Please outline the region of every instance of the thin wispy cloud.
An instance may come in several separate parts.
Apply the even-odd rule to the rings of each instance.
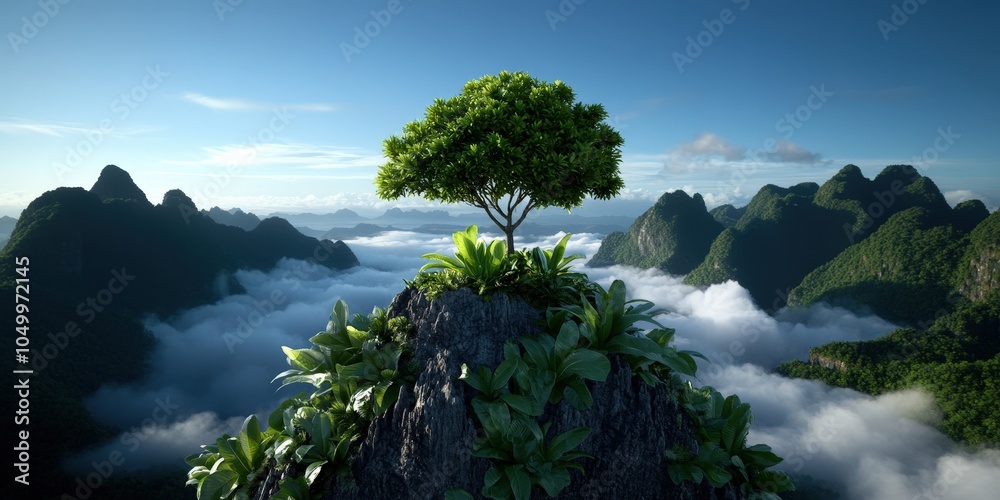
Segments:
[[[374,154],[359,148],[308,144],[302,143],[275,143],[261,144],[233,144],[200,148],[203,157],[191,160],[162,160],[163,164],[183,166],[203,166],[207,165],[218,166],[236,165],[245,166],[286,166],[317,170],[331,169],[374,168],[384,162],[384,158],[379,154]]]
[[[0,120],[0,133],[15,135],[22,134],[36,134],[54,137],[66,137],[99,131],[105,136],[114,137],[129,136],[160,130],[155,127],[133,127],[127,128],[115,126],[112,122],[110,131],[100,129],[97,124],[88,124],[76,122],[33,122],[15,119]]]
[[[270,111],[276,109],[286,109],[290,111],[311,112],[330,112],[336,110],[336,106],[328,103],[275,103],[233,98],[225,98],[213,97],[194,92],[186,92],[181,96],[185,100],[210,109],[232,111]]]

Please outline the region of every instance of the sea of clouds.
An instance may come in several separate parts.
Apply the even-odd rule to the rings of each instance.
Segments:
[[[653,270],[616,267],[583,270],[605,287],[617,278],[625,281],[631,297],[651,300],[666,311],[658,320],[677,331],[676,346],[704,353],[713,363],[702,363],[696,384],[710,384],[724,394],[735,393],[752,405],[755,419],[749,443],[767,443],[786,461],[777,468],[796,474],[811,476],[852,499],[953,499],[992,498],[1000,488],[1000,453],[992,450],[972,450],[956,445],[932,426],[940,417],[930,396],[915,389],[874,397],[812,381],[787,379],[769,371],[781,361],[806,358],[809,348],[831,341],[874,339],[894,329],[893,325],[875,316],[857,316],[845,310],[821,305],[799,310],[781,310],[772,317],[755,305],[746,290],[733,281],[701,289],[684,285],[681,278]],[[308,347],[308,338],[325,328],[331,308],[338,299],[346,300],[353,314],[387,306],[424,262],[419,256],[428,252],[452,253],[452,238],[400,231],[347,241],[363,265],[340,273],[299,261],[283,261],[272,272],[242,271],[235,276],[248,291],[164,319],[150,318],[146,326],[159,340],[146,378],[132,385],[103,387],[87,400],[87,406],[99,420],[126,429],[119,438],[67,460],[68,470],[87,474],[93,461],[104,460],[117,449],[125,458],[120,471],[176,464],[225,432],[234,434],[245,417],[255,412],[261,419],[283,399],[308,387],[278,389],[272,377],[288,368],[280,346]],[[572,238],[569,251],[593,256],[600,244],[599,235],[581,234]],[[518,240],[518,245],[552,247],[562,234],[536,240]]]

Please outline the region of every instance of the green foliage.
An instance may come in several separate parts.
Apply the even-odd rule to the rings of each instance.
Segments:
[[[549,307],[543,332],[536,337],[520,339],[521,348],[509,340],[504,346],[504,358],[495,371],[483,366],[474,372],[464,365],[461,378],[478,392],[470,403],[484,433],[474,444],[473,455],[495,461],[488,473],[481,493],[488,498],[530,498],[535,484],[550,496],[557,496],[570,482],[569,469],[583,467],[572,460],[586,456],[572,450],[586,439],[590,429],[571,429],[545,444],[550,424],[538,425],[545,406],[565,401],[576,410],[587,411],[594,403],[586,381],[605,381],[611,369],[609,355],[625,356],[634,374],[653,386],[679,374],[694,376],[697,368],[693,357],[705,357],[698,353],[676,350],[670,344],[675,331],[660,326],[653,318],[662,312],[645,300],[626,301],[625,283],[616,279],[607,291],[595,283],[591,296],[581,295],[578,304]],[[724,400],[712,389],[688,390],[685,408],[695,414],[701,447],[698,456],[682,450],[666,452],[671,461],[668,472],[675,482],[706,477],[715,488],[734,481],[746,495],[758,498],[777,498],[772,492],[795,489],[786,475],[765,470],[781,461],[766,445],[745,446],[751,418],[750,407],[734,396]],[[644,335],[638,326],[640,322],[658,326]]]
[[[275,433],[262,433],[255,414],[245,420],[239,433],[234,438],[226,434],[216,440],[215,446],[203,445],[204,452],[198,455],[191,455],[184,460],[192,467],[188,474],[187,484],[197,486],[197,499],[202,500],[217,500],[227,498],[244,498],[248,495],[250,486],[265,464],[265,449],[274,441]]]
[[[272,499],[281,500],[310,500],[315,496],[310,494],[310,489],[309,484],[305,477],[298,476],[283,479],[279,485],[280,489]]]
[[[961,303],[956,311],[942,316],[927,329],[908,328],[896,330],[878,339],[859,342],[834,342],[812,349],[809,354],[814,363],[795,361],[781,364],[777,370],[786,376],[821,380],[831,385],[851,388],[874,395],[915,387],[921,388],[932,395],[944,416],[938,427],[953,439],[971,445],[995,445],[1000,443],[1000,398],[995,397],[1000,391],[1000,296],[984,302]]]
[[[237,437],[222,436],[214,445],[205,445],[203,453],[187,457],[190,467],[188,484],[198,487],[198,498],[219,499],[244,498],[255,484],[255,478],[272,459],[273,467],[283,469],[294,463],[303,472],[302,476],[284,479],[277,498],[309,500],[310,489],[325,472],[348,476],[351,447],[366,431],[372,420],[393,406],[403,385],[412,387],[417,369],[408,350],[403,346],[412,328],[405,319],[388,317],[384,309],[376,308],[372,314],[350,316],[347,305],[341,300],[335,304],[326,329],[311,338],[312,347],[301,349],[283,347],[290,369],[278,375],[275,380],[282,379],[282,386],[297,383],[308,383],[316,389],[310,394],[300,393],[284,401],[269,415],[267,432],[261,432],[255,416],[249,416]]]
[[[585,275],[572,270],[571,263],[584,256],[578,254],[566,255],[566,246],[571,235],[565,234],[552,250],[538,248],[523,250],[510,254],[504,252],[504,243],[498,239],[488,243],[479,239],[477,226],[471,225],[464,231],[454,233],[453,238],[457,244],[454,257],[437,254],[427,254],[422,257],[433,260],[421,268],[416,277],[408,285],[426,291],[429,298],[435,298],[444,292],[466,287],[485,297],[501,292],[518,295],[537,307],[541,308],[571,300],[582,291],[591,289],[591,284]]]
[[[476,439],[472,453],[476,457],[494,459],[495,465],[486,474],[482,494],[489,498],[505,499],[512,497],[519,499],[530,499],[532,485],[539,485],[549,496],[557,496],[570,482],[569,469],[584,470],[573,460],[590,456],[582,453],[571,451],[584,441],[591,431],[586,428],[572,429],[547,441],[544,437],[548,434],[550,423],[541,427],[534,419],[512,414],[508,406],[504,404],[473,401],[473,408],[484,429],[484,435]]]
[[[747,206],[744,214],[734,227],[724,230],[712,244],[705,259],[685,277],[685,283],[697,286],[705,286],[734,279],[748,290],[756,303],[766,310],[776,310],[785,305],[785,294],[815,268],[830,260],[850,244],[842,226],[853,222],[852,216],[847,213],[818,206],[813,200],[817,189],[813,183],[785,188],[769,185],[762,187]]]
[[[783,461],[766,445],[746,446],[747,437],[753,417],[749,404],[741,402],[736,394],[725,398],[712,387],[693,388],[689,382],[687,388],[682,394],[682,403],[686,411],[697,422],[698,453],[681,448],[667,451],[667,457],[672,461],[668,466],[668,474],[675,485],[688,480],[700,483],[703,479],[716,488],[732,481],[747,498],[778,499],[777,493],[794,490],[794,485],[789,477],[783,473],[765,470]]]
[[[950,309],[947,299],[949,292],[955,285],[955,272],[968,244],[968,237],[947,225],[937,225],[937,216],[923,208],[911,208],[893,216],[866,239],[850,247],[806,276],[789,295],[790,304],[803,306],[819,301],[851,306],[863,304],[885,319],[897,322],[914,322],[927,319],[940,309]],[[916,311],[912,304],[921,304]]]
[[[985,301],[990,295],[1000,293],[1000,283],[996,278],[1000,273],[1000,209],[991,214],[977,225],[969,234],[969,245],[956,273],[955,281],[960,293],[972,300]]]
[[[610,362],[603,354],[578,346],[580,339],[579,327],[573,322],[565,322],[556,338],[544,333],[536,338],[520,338],[525,354],[511,341],[504,345],[505,360],[493,371],[481,366],[475,374],[464,365],[462,379],[479,392],[471,401],[474,412],[483,427],[484,433],[474,444],[472,455],[495,460],[495,466],[487,473],[482,494],[490,498],[530,498],[532,485],[537,485],[550,496],[555,496],[570,483],[569,468],[583,469],[574,460],[588,455],[573,451],[589,434],[589,428],[572,429],[546,441],[550,425],[539,426],[536,418],[542,415],[545,404],[557,404],[564,395],[571,405],[581,410],[589,408],[594,402],[583,380],[604,381],[610,370]]]
[[[381,166],[375,180],[378,195],[385,200],[414,195],[450,203],[467,203],[484,210],[507,236],[508,251],[513,252],[513,232],[531,209],[556,206],[569,210],[579,205],[587,195],[600,199],[607,199],[617,194],[624,185],[618,170],[623,139],[605,120],[607,114],[602,105],[577,103],[572,89],[562,82],[541,82],[524,72],[503,72],[468,82],[459,95],[448,99],[435,99],[423,119],[406,124],[401,136],[391,136],[383,142],[383,152],[389,161]]]
[[[649,383],[655,383],[655,378],[650,376],[650,371],[664,367],[681,374],[693,376],[697,366],[692,356],[704,357],[697,353],[676,350],[667,345],[673,335],[673,330],[663,328],[654,318],[664,311],[654,308],[654,303],[644,300],[626,301],[625,283],[616,279],[607,292],[597,284],[591,298],[581,297],[580,304],[551,309],[548,318],[550,325],[563,321],[566,315],[580,322],[580,333],[589,342],[588,347],[606,353],[625,354],[631,366]],[[659,326],[645,335],[638,335],[640,329],[635,325],[641,322]]]
[[[423,272],[433,269],[445,269],[459,274],[471,282],[471,286],[481,295],[494,286],[513,269],[513,261],[507,257],[506,245],[501,240],[495,240],[489,243],[479,240],[477,225],[471,225],[464,231],[460,231],[453,234],[453,239],[457,249],[454,257],[433,253],[424,254],[421,258],[433,260],[420,268],[419,272]]]
[[[539,403],[558,403],[565,395],[571,405],[580,410],[587,408],[592,404],[592,397],[583,380],[605,381],[610,369],[610,363],[606,356],[594,350],[577,346],[580,336],[580,328],[571,321],[563,324],[556,339],[549,335],[541,335],[536,338],[522,338],[521,343],[525,350],[525,357],[518,365],[517,379],[521,387],[528,387]]]

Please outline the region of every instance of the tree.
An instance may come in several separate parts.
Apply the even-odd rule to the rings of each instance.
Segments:
[[[606,200],[617,194],[624,185],[618,170],[623,139],[611,126],[602,121],[608,116],[602,105],[577,103],[572,89],[563,82],[543,83],[524,72],[503,72],[468,82],[460,94],[449,99],[436,99],[427,110],[424,119],[407,123],[401,136],[391,136],[383,142],[383,151],[388,160],[379,170],[375,180],[378,196],[389,201],[413,194],[448,203],[464,202],[485,210],[492,221],[505,233],[508,253],[513,253],[513,233],[532,209],[555,206],[568,210],[580,206],[587,195]]]

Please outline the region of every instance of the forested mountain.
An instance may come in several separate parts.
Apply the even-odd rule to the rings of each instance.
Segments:
[[[746,206],[738,208],[730,204],[724,204],[713,209],[708,213],[725,227],[734,227],[736,224],[746,211]]]
[[[830,385],[848,387],[874,395],[917,386],[931,393],[943,414],[939,427],[952,438],[970,445],[1000,445],[1000,363],[1000,294],[995,287],[989,299],[973,302],[962,299],[957,310],[941,317],[927,328],[907,328],[898,330],[878,339],[861,342],[835,342],[812,349],[808,361],[792,361],[779,366],[778,371],[787,376],[822,380]]]
[[[806,306],[819,301],[873,312],[896,323],[912,325],[872,341],[831,343],[812,349],[808,361],[790,361],[777,369],[786,376],[810,378],[875,394],[919,386],[933,395],[943,415],[939,427],[952,438],[971,445],[1000,445],[1000,259],[1000,210],[990,214],[980,200],[970,200],[951,208],[932,181],[906,166],[889,166],[873,180],[865,179],[858,168],[849,164],[822,186],[803,184],[786,189],[765,185],[746,208],[719,207],[710,215],[728,227],[717,236],[702,263],[687,276],[687,283],[708,284],[736,278],[764,308],[776,309],[782,305],[782,289],[792,287],[787,299],[791,306]],[[650,255],[675,245],[675,234],[645,232],[644,243]],[[626,247],[636,239],[632,234],[607,237],[601,249]],[[617,252],[617,262],[654,268],[657,264]],[[643,218],[681,217],[677,210],[649,211]],[[640,217],[632,229],[658,226]],[[682,215],[692,220],[699,215],[688,211]]]
[[[974,301],[983,301],[1000,289],[1000,211],[995,211],[973,229],[969,237],[969,246],[956,274],[956,283],[961,294]]]
[[[913,207],[892,216],[868,238],[848,248],[807,275],[789,295],[789,305],[806,306],[819,300],[856,309],[870,306],[875,314],[891,321],[909,323],[931,319],[937,310],[948,307],[947,296],[955,286],[955,274],[968,244],[968,235],[948,224],[940,224],[933,213],[923,208]]]
[[[232,275],[238,269],[270,269],[282,258],[311,259],[318,265],[340,270],[359,264],[352,251],[342,242],[321,241],[303,236],[286,221],[276,218],[267,219],[251,232],[216,223],[199,212],[190,199],[179,190],[169,191],[159,205],[153,206],[124,170],[108,165],[92,189],[60,188],[43,194],[24,209],[8,244],[0,253],[0,294],[13,300],[15,293],[26,295],[25,323],[15,323],[15,307],[2,308],[5,344],[15,345],[15,336],[27,338],[16,345],[30,349],[29,363],[16,364],[15,356],[6,356],[2,366],[8,370],[31,368],[30,428],[32,449],[49,451],[31,454],[32,482],[53,488],[53,496],[73,489],[72,481],[59,474],[61,455],[50,451],[68,453],[117,436],[119,431],[94,421],[81,401],[106,383],[126,383],[142,376],[155,341],[141,323],[141,315],[152,313],[166,317],[180,309],[203,304],[239,288]],[[15,290],[15,279],[28,279]],[[3,428],[8,429],[15,423],[9,418]],[[14,324],[24,325],[24,330],[14,330]]]
[[[810,182],[786,188],[770,185],[763,186],[746,207],[721,206],[708,213],[689,204],[666,203],[664,198],[637,220],[628,233],[610,233],[590,265],[626,264],[644,268],[657,267],[676,274],[686,274],[686,284],[705,285],[737,280],[761,307],[772,312],[787,304],[806,305],[822,300],[876,312],[893,321],[914,322],[928,319],[938,309],[946,306],[946,294],[957,285],[955,272],[962,263],[970,232],[989,215],[984,205],[976,199],[951,208],[933,182],[909,165],[889,165],[873,179],[865,178],[858,167],[849,164],[821,186]],[[675,228],[678,221],[700,226],[700,232],[689,227],[684,233],[690,240],[686,253],[687,261],[700,261],[693,268],[671,265],[675,247],[686,245]],[[691,234],[711,234],[724,225],[707,249]],[[971,266],[972,281],[990,280],[983,266]]]
[[[658,267],[672,274],[685,274],[701,262],[711,243],[724,228],[707,211],[703,198],[698,193],[692,197],[683,191],[679,190],[662,195],[655,205],[639,217],[630,228],[628,233],[614,232],[607,236],[598,252],[587,264],[592,267],[601,267],[625,262],[640,267]]]

